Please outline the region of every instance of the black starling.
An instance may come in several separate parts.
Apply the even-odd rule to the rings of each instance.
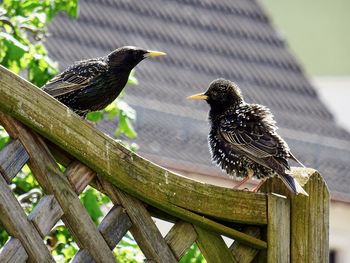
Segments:
[[[87,113],[103,109],[109,104],[114,101],[123,89],[127,82],[130,72],[139,62],[148,57],[156,57],[166,55],[162,52],[146,50],[130,46],[126,46],[117,49],[106,56],[99,58],[84,60],[74,64],[51,80],[43,86],[43,90],[64,104],[82,117],[85,117]]]
[[[206,92],[190,96],[189,99],[205,99],[210,106],[209,119],[211,125],[211,129],[208,138],[209,146],[213,161],[229,174],[239,177],[244,177],[243,182],[253,176],[258,179],[266,178],[277,174],[293,193],[308,195],[296,180],[291,175],[288,159],[293,159],[302,165],[292,154],[287,144],[276,132],[277,128],[272,114],[269,109],[261,105],[255,104],[249,104],[244,101],[240,90],[236,84],[228,80],[218,79],[212,82]]]

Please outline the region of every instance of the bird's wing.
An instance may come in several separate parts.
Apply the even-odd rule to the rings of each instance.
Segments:
[[[221,121],[219,130],[221,135],[225,141],[231,144],[243,153],[255,161],[263,165],[275,170],[277,166],[281,165],[287,169],[289,169],[288,162],[283,158],[278,157],[279,151],[284,147],[282,139],[275,133],[275,128],[274,123],[265,124],[266,118],[267,117],[272,120],[272,117],[269,111],[264,112],[266,115],[254,114],[254,112],[247,111],[242,114],[230,114],[225,116]]]
[[[42,89],[53,97],[57,97],[83,88],[89,85],[92,79],[106,71],[108,66],[104,61],[95,59],[91,60],[83,61],[77,64],[73,65],[66,70],[59,74],[48,82]]]

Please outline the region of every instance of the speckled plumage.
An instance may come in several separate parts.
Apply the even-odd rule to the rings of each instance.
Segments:
[[[230,81],[222,79],[219,79],[212,82],[205,93],[192,96],[192,98],[198,98],[205,99],[210,106],[209,119],[211,126],[210,132],[208,138],[208,142],[213,162],[214,162],[229,174],[238,177],[246,177],[252,171],[254,177],[260,179],[273,176],[277,174],[292,192],[307,194],[289,173],[290,169],[288,159],[292,159],[299,162],[292,154],[287,144],[276,132],[277,128],[273,119],[273,116],[268,108],[257,104],[249,104],[245,102],[237,85]]]
[[[55,77],[43,86],[43,90],[64,104],[82,117],[85,117],[88,112],[100,110],[104,108],[116,99],[127,83],[130,72],[137,64],[143,60],[150,51],[130,46],[117,49],[106,56],[82,61],[76,63]]]

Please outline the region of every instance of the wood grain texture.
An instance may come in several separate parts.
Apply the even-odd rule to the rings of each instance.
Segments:
[[[278,196],[274,194],[269,194],[268,199],[268,214],[267,237],[267,241],[268,245],[267,252],[267,262],[284,263],[290,263],[290,247],[291,249],[290,240],[290,203],[288,199],[282,196]]]
[[[197,226],[194,226],[198,236],[196,241],[199,248],[208,263],[230,263],[234,262],[233,256],[230,250],[229,250],[221,236],[206,230]]]
[[[5,263],[23,263],[27,262],[28,256],[28,255],[25,250],[21,243],[17,238],[11,237],[10,239],[2,249],[1,248],[0,255],[0,262]]]
[[[0,171],[1,173],[9,184],[12,180],[22,168],[27,161],[28,161],[29,157],[27,153],[21,143],[17,140],[11,140],[0,152]]]
[[[257,249],[266,249],[268,244],[264,241],[251,236],[241,232],[210,219],[206,218],[206,217],[187,210],[177,206],[176,211],[172,211],[167,214],[165,212],[159,213],[160,210],[151,209],[150,211],[153,212],[156,217],[162,218],[166,220],[176,222],[177,219],[182,219],[190,223],[195,224],[203,228],[234,239],[242,243]],[[108,195],[115,204],[120,204],[119,198],[113,191],[105,190],[107,189],[115,187],[111,184],[107,184],[110,186],[103,186],[107,181],[102,179],[92,181],[94,187],[96,187],[99,191],[103,192]]]
[[[30,260],[34,262],[54,262],[40,235],[31,222],[27,218],[25,213],[10,189],[5,180],[0,173],[0,220],[2,224],[6,230],[11,236],[16,238],[20,240]]]
[[[281,194],[287,196],[290,201],[291,217],[290,221],[291,227],[291,262],[304,262],[317,263],[315,262],[327,263],[329,259],[329,213],[330,197],[327,185],[319,173],[313,169],[300,168],[293,171],[300,176],[306,177],[304,188],[309,195],[309,197],[291,195],[290,193],[280,181],[275,179],[269,180],[263,185],[264,190]]]
[[[170,230],[166,236],[165,239],[169,246],[173,252],[177,260],[180,260],[181,258],[196,240],[197,238],[197,233],[191,224],[181,221],[177,221],[174,225]]]
[[[86,166],[79,162],[79,161],[76,160],[69,164],[69,165],[65,171],[65,175],[68,179],[76,193],[80,194],[95,177],[96,173]]]
[[[47,195],[42,198],[29,215],[28,218],[36,227],[43,238],[49,233],[54,226],[60,219],[63,215],[63,211],[57,201],[53,195]]]
[[[53,195],[47,195],[42,198],[29,215],[28,218],[35,226],[39,233],[43,238],[50,232],[53,227],[60,219],[63,215],[63,211],[59,205],[59,204]],[[78,162],[74,161],[66,168],[65,175],[72,184],[77,183],[73,187],[79,195],[83,190],[91,180],[90,176],[95,176],[95,174],[92,174],[90,169]],[[3,250],[10,251],[19,251],[11,255],[11,260],[15,262],[25,262],[27,255],[19,252],[23,251],[23,245],[19,242],[8,242],[4,245]],[[84,250],[87,257],[91,258],[89,254]],[[80,180],[79,177],[87,179],[84,181]]]
[[[245,245],[238,242],[234,242],[230,247],[230,249],[233,255],[234,261],[236,263],[251,263],[259,252],[259,250]],[[261,231],[259,227],[249,226],[242,231],[244,233],[259,239],[261,238]]]
[[[308,262],[329,263],[329,211],[330,199],[329,192],[324,180],[319,173],[315,172],[304,188],[309,194],[309,198],[297,197],[293,197],[291,200],[291,212],[292,216],[291,223],[291,241],[292,239],[291,258],[292,262]]]
[[[127,232],[130,228],[132,224],[130,219],[123,208],[121,206],[115,205],[109,212],[98,227],[98,229],[103,236],[111,250],[119,243],[119,242]],[[74,257],[71,263],[79,263],[94,262],[87,250],[83,249],[79,251]]]
[[[62,219],[72,234],[79,245],[88,250],[96,262],[115,262],[114,257],[111,251],[103,238],[97,230],[95,225],[83,206],[75,192],[72,188],[67,178],[63,175],[58,166],[44,142],[42,138],[19,122],[10,117],[0,113],[0,121],[12,138],[20,139],[30,157],[28,164],[31,170],[42,187],[47,194],[53,194],[62,209],[64,213]]]
[[[167,212],[177,213],[177,206],[196,212],[228,221],[253,224],[266,224],[266,195],[246,192],[199,183],[166,170],[152,163],[129,151],[106,135],[100,132],[73,113],[63,105],[39,89],[0,66],[0,109],[15,117],[53,142],[59,145],[76,158],[118,187],[141,200]]]
[[[148,260],[153,260],[157,262],[177,262],[177,261],[171,250],[159,231],[153,220],[148,212],[142,203],[138,200],[130,196],[118,189],[114,187],[108,181],[101,180],[102,184],[112,201],[114,200],[113,196],[117,198],[117,202],[120,202],[126,211],[132,223],[130,230],[138,244],[140,248]]]

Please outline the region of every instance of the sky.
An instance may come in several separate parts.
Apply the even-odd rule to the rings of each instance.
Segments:
[[[350,132],[350,104],[348,101],[350,97],[350,0],[284,0],[283,0],[260,0],[265,7],[265,10],[269,13],[273,23],[283,38],[286,39],[292,53],[294,53],[317,90],[320,98],[334,115],[336,122]]]
[[[297,56],[304,66],[309,75],[316,76],[350,76],[350,1],[348,0],[282,0],[260,0],[267,11],[272,16],[272,21],[277,27],[282,36],[287,39],[291,49]]]

